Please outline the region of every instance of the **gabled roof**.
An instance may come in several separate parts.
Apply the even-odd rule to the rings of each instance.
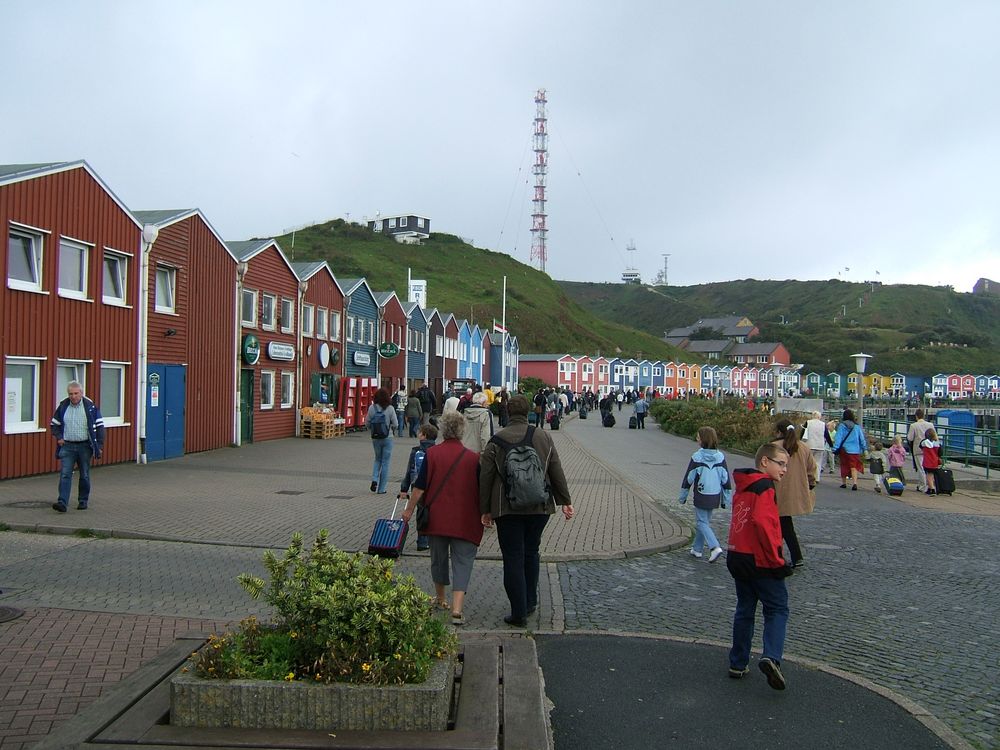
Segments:
[[[376,303],[380,309],[391,303],[394,299],[399,308],[405,312],[402,301],[399,298],[395,291],[384,291],[374,293]]]
[[[204,223],[211,233],[225,249],[234,260],[238,260],[236,256],[226,242],[202,213],[199,208],[187,209],[147,210],[139,210],[131,212],[141,225],[150,224],[162,229],[184,220],[192,216],[198,216]]]
[[[771,354],[779,347],[783,345],[779,342],[756,342],[754,343],[738,343],[726,354],[733,355],[752,355]]]
[[[694,340],[689,342],[684,350],[693,353],[721,353],[734,346],[734,342],[730,339],[714,339],[712,340]]]
[[[228,241],[225,243],[235,257],[241,262],[248,262],[265,250],[273,246],[281,259],[292,274],[294,276],[298,277],[294,269],[275,239],[270,238],[266,239],[258,239],[246,241]]]
[[[560,354],[519,354],[519,360],[524,361],[550,361],[555,362],[563,358],[566,355]]]
[[[429,319],[423,308],[422,309],[417,301],[407,303],[404,307],[408,320],[413,321],[418,316],[423,322],[425,328],[429,326]]]
[[[365,278],[342,278],[338,279],[335,275],[335,279],[341,288],[345,296],[350,296],[363,285],[374,301],[375,295],[368,284]]]
[[[492,332],[488,334],[491,345],[496,346],[503,346],[504,334],[495,332]]]
[[[0,165],[0,185],[11,184],[74,169],[82,168],[97,182],[108,195],[137,226],[141,229],[141,224],[129,209],[100,177],[86,161],[82,160],[63,162],[22,164]]]
[[[471,326],[466,319],[456,319],[456,323],[460,332],[463,327],[468,329],[471,335]]]
[[[346,296],[341,285],[334,275],[327,261],[304,261],[302,262],[293,262],[291,265],[296,274],[301,281],[308,281],[317,274],[325,270],[342,296]]]
[[[458,321],[453,313],[448,313],[438,312],[441,319],[443,326],[446,327],[452,320],[456,320],[456,326]]]

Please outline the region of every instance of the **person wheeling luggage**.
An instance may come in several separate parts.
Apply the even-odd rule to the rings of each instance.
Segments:
[[[452,585],[451,622],[457,626],[464,624],[464,601],[484,527],[480,519],[478,490],[479,456],[465,448],[461,441],[466,423],[465,417],[457,411],[448,411],[437,420],[443,443],[429,447],[417,478],[412,484],[412,491],[401,517],[409,523],[418,502],[424,499],[429,512],[429,522],[422,532],[429,538],[431,570],[437,608],[448,610],[449,606],[445,593],[447,586]],[[449,577],[449,560],[453,579]]]
[[[409,500],[411,487],[419,475],[421,468],[426,456],[426,451],[436,443],[438,431],[434,425],[428,423],[420,427],[416,434],[419,441],[418,445],[411,448],[405,473],[401,481],[399,499]],[[424,551],[429,549],[429,540],[426,534],[419,533],[417,543],[417,551]]]
[[[873,441],[873,449],[869,454],[869,470],[874,481],[874,492],[881,494],[889,459],[887,454],[881,441]]]
[[[930,427],[926,431],[919,447],[922,452],[922,468],[925,475],[927,488],[926,495],[933,496],[937,494],[939,471],[942,465],[942,459],[941,444],[934,428]]]
[[[903,442],[902,436],[896,436],[888,450],[888,455],[889,475],[895,477],[905,484],[905,477],[902,470],[906,460],[906,451]]]

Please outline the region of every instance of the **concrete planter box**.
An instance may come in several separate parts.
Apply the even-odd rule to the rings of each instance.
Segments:
[[[213,727],[260,729],[442,731],[447,729],[454,679],[454,659],[437,660],[425,683],[404,685],[310,684],[306,683],[245,680],[207,680],[185,673],[178,673],[170,680],[170,725],[205,728]]]

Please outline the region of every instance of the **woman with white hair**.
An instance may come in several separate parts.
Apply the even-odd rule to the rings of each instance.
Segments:
[[[480,454],[494,433],[493,416],[487,405],[488,397],[484,392],[478,392],[472,395],[472,404],[465,409],[463,413],[466,423],[464,435],[462,442],[468,449]]]
[[[817,482],[819,475],[823,472],[828,446],[832,446],[832,440],[826,426],[819,411],[813,411],[805,426],[805,441],[818,467]]]
[[[463,605],[475,559],[484,532],[479,507],[479,455],[465,448],[462,439],[466,426],[466,418],[455,410],[442,414],[438,420],[439,436],[444,441],[428,448],[417,478],[411,485],[411,494],[402,515],[408,523],[419,501],[429,509],[429,522],[426,528],[418,530],[429,539],[432,578],[435,586],[436,605],[443,610],[450,607],[452,624],[464,625]],[[452,602],[448,603],[445,592],[447,585],[452,585]]]

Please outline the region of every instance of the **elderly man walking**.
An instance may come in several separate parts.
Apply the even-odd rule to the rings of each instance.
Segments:
[[[81,384],[77,381],[71,381],[67,387],[68,398],[64,399],[56,409],[51,420],[50,429],[57,442],[56,458],[61,462],[58,501],[52,506],[55,511],[63,513],[67,511],[72,487],[72,477],[75,466],[79,468],[78,510],[88,509],[91,486],[90,479],[90,465],[92,460],[101,458],[105,436],[104,420],[97,406],[89,399],[84,396]]]

